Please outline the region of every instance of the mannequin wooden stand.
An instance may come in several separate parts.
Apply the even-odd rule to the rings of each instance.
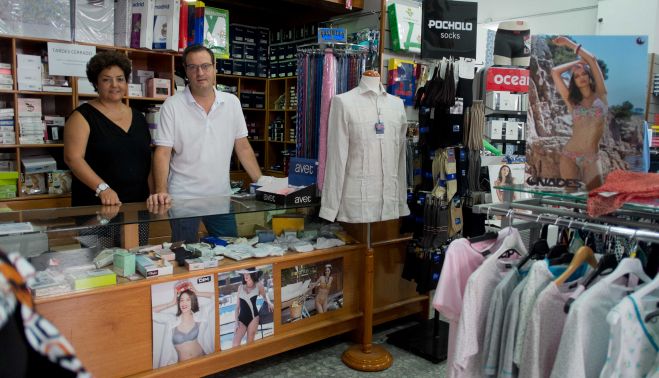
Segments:
[[[342,361],[349,367],[356,370],[372,372],[386,370],[393,364],[393,358],[389,352],[383,347],[378,345],[372,345],[373,311],[374,275],[374,253],[371,243],[371,224],[367,222],[367,246],[365,258],[364,293],[363,302],[363,327],[362,344],[349,347],[342,355]]]

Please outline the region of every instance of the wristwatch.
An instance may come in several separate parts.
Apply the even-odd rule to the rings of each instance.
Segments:
[[[101,194],[100,193],[110,188],[109,185],[104,182],[101,182],[96,189],[95,194],[96,198],[97,197]]]

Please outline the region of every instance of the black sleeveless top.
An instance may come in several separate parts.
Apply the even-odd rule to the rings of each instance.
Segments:
[[[117,193],[121,203],[140,202],[145,201],[149,195],[148,178],[151,166],[151,150],[150,146],[151,138],[145,117],[139,112],[132,108],[132,123],[127,133],[93,106],[88,104],[83,104],[76,109],[85,119],[89,124],[90,132],[85,153],[85,160],[94,172]],[[74,175],[72,182],[72,206],[101,205],[100,199],[95,196],[95,192],[80,181]]]

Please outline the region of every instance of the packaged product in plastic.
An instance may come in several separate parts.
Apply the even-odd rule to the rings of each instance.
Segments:
[[[72,24],[71,19],[71,0],[4,0],[0,9],[0,34],[29,37],[46,38],[70,41],[72,38],[71,28]]]
[[[74,35],[74,40],[78,42],[85,42],[104,45],[114,45],[114,0],[75,0],[73,13],[74,15],[73,23],[75,28]]]

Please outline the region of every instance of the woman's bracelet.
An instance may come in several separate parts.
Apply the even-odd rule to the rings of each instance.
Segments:
[[[575,54],[578,55],[579,53],[580,48],[581,50],[582,45],[580,44],[578,44],[575,49]]]

